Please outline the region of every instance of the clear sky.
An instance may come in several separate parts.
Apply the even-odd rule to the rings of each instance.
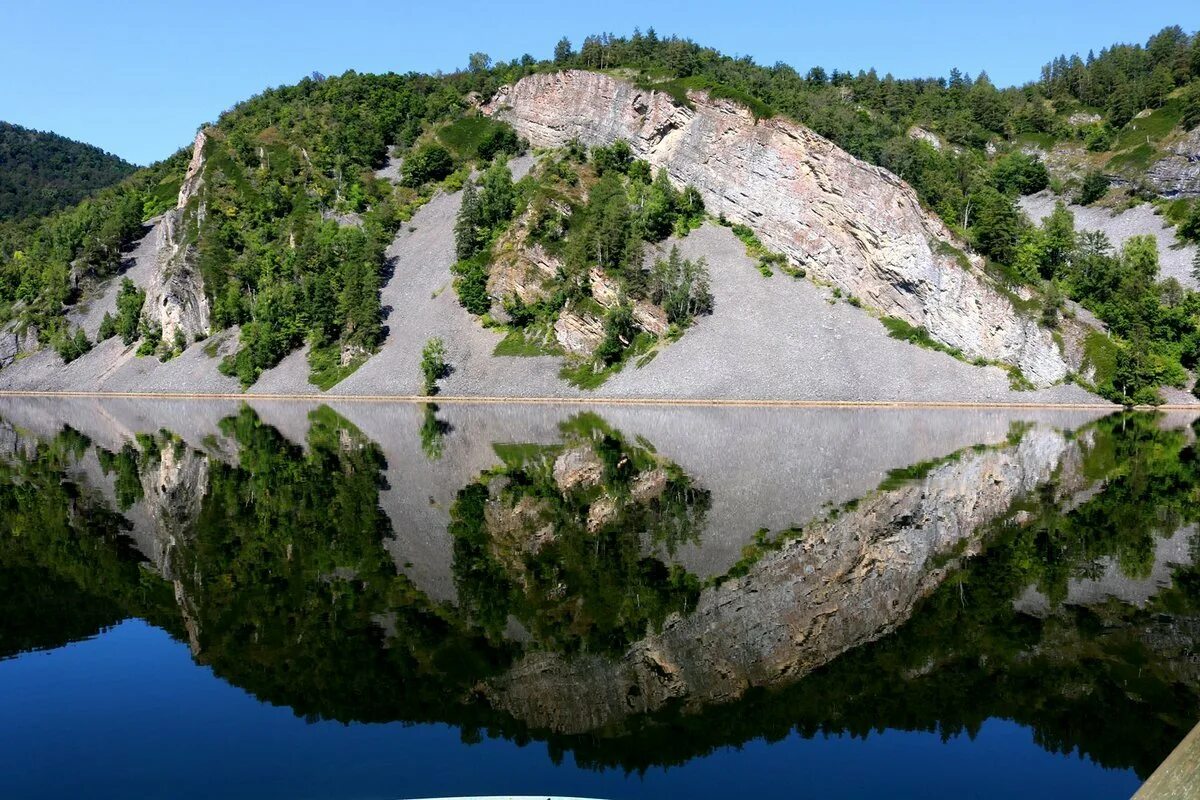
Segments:
[[[984,68],[998,85],[1017,84],[1036,78],[1041,64],[1058,53],[1085,52],[1116,42],[1141,42],[1167,24],[1179,24],[1190,32],[1200,28],[1200,3],[1195,0],[1043,0],[896,2],[877,0],[771,1],[526,0],[389,2],[353,0],[0,0],[3,35],[0,47],[0,119],[88,141],[140,164],[158,160],[190,141],[197,127],[237,102],[269,86],[291,83],[316,70],[332,76],[351,68],[365,72],[451,70],[465,64],[467,54],[478,49],[505,60],[528,53],[545,58],[563,34],[577,46],[585,35],[605,31],[626,35],[636,26],[690,38],[729,54],[752,56],[760,64],[784,61],[804,71],[812,65],[855,70],[872,66],[900,77],[943,75],[954,65],[973,75]]]

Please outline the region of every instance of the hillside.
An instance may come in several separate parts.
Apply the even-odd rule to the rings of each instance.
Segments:
[[[91,145],[69,139],[53,133],[37,131],[0,121],[0,222],[34,216],[41,216],[76,203],[98,189],[114,184],[134,172],[136,168],[122,159]]]
[[[1049,76],[1020,90],[998,90],[983,76],[921,81],[763,67],[650,32],[629,38],[589,38],[578,52],[560,42],[554,61],[494,63],[475,53],[470,70],[445,76],[347,75],[312,78],[253,97],[200,130],[192,147],[77,206],[17,231],[0,232],[0,387],[13,389],[398,395],[437,391],[450,395],[1020,402],[1180,402],[1200,355],[1200,300],[1169,235],[1098,238],[1083,207],[1054,207],[1070,186],[1050,156],[1025,142],[1039,108],[1056,121],[1080,103]],[[1163,59],[1179,62],[1164,103],[1178,95],[1182,122],[1200,63],[1187,60],[1197,38],[1181,34],[1168,49],[1151,41],[1122,76],[1139,88]],[[1179,191],[1162,210],[1186,221],[1198,204]],[[1029,208],[1041,224],[1022,215],[1017,199],[1048,190],[1050,200]],[[1088,68],[1098,72],[1114,59],[1105,50]],[[1185,140],[1177,126],[1164,141]],[[1140,93],[1137,105],[1163,99]]]

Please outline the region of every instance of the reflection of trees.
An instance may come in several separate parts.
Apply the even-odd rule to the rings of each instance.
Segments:
[[[1109,418],[1081,433],[1082,459],[1056,482],[1013,506],[1001,522],[980,533],[983,551],[958,567],[897,633],[844,655],[794,684],[750,692],[738,701],[685,714],[677,707],[629,720],[616,730],[574,738],[539,734],[494,710],[474,688],[510,665],[522,647],[504,636],[514,618],[532,635],[532,647],[614,654],[674,612],[687,613],[700,590],[691,575],[669,568],[654,552],[695,537],[708,508],[709,496],[645,442],[631,442],[590,414],[564,424],[561,445],[499,445],[500,465],[461,490],[451,513],[459,607],[434,603],[396,570],[383,545],[393,531],[378,503],[384,465],[380,449],[330,409],[314,411],[306,448],[294,446],[247,408],[220,426],[238,450],[233,465],[213,461],[199,513],[169,558],[198,638],[199,656],[226,680],[305,716],[346,720],[437,720],[516,739],[545,738],[556,754],[570,749],[581,763],[636,768],[684,762],[719,746],[798,732],[866,735],[884,727],[969,734],[994,715],[1031,725],[1041,745],[1056,752],[1079,748],[1104,765],[1152,769],[1200,714],[1200,675],[1185,655],[1200,630],[1200,567],[1177,572],[1174,583],[1143,610],[1113,602],[1087,610],[1060,605],[1069,581],[1110,558],[1135,575],[1146,572],[1156,538],[1200,517],[1200,463],[1186,437],[1138,414]],[[127,536],[129,524],[71,469],[91,447],[85,437],[69,430],[0,464],[0,656],[89,634],[127,615],[141,616],[182,636],[183,626],[172,586],[148,570]],[[1056,603],[1043,619],[1015,612],[1012,601],[1033,583]],[[157,463],[152,453],[181,443],[162,433],[137,442],[134,478]],[[1096,491],[1070,499],[1082,474]]]
[[[1102,558],[1115,559],[1126,573],[1145,574],[1156,539],[1200,518],[1200,459],[1182,431],[1160,429],[1151,415],[1126,415],[1105,419],[1089,431],[1094,439],[1078,469],[1100,483],[1100,489],[1074,509],[1053,484],[1016,505],[1005,518],[981,535],[986,548],[943,583],[896,634],[852,651],[790,686],[753,691],[737,702],[686,715],[677,708],[634,720],[611,738],[587,736],[559,740],[580,762],[636,769],[683,762],[714,749],[760,737],[773,740],[789,735],[848,734],[862,737],[886,728],[974,734],[988,717],[1009,717],[1032,727],[1039,745],[1053,752],[1081,751],[1108,767],[1132,767],[1145,777],[1200,718],[1200,670],[1192,656],[1200,630],[1200,565],[1177,571],[1172,585],[1143,610],[1114,600],[1093,609],[1057,605],[1042,619],[1016,612],[1013,601],[1033,582],[1055,598],[1064,598],[1068,578],[1084,574]]]
[[[307,450],[293,445],[248,409],[222,422],[222,431],[237,443],[237,465],[213,464],[209,489],[191,538],[177,553],[176,564],[199,622],[201,655],[223,677],[272,702],[288,704],[299,714],[348,720],[438,719],[444,706],[474,680],[493,671],[500,651],[482,643],[446,609],[434,605],[397,571],[382,542],[392,531],[378,498],[385,463],[378,447],[330,409],[323,407],[311,414]]]
[[[29,648],[56,646],[135,614],[175,632],[180,628],[169,586],[143,567],[144,559],[128,536],[129,522],[109,509],[93,488],[82,484],[71,470],[91,446],[86,437],[68,427],[52,439],[36,442],[31,452],[22,452],[0,462],[0,569],[3,573],[3,610],[0,614],[0,657]]]
[[[711,500],[708,491],[695,487],[684,472],[646,447],[629,443],[594,414],[579,414],[561,425],[563,444],[551,446],[509,445],[496,448],[504,463],[461,491],[451,511],[455,577],[461,606],[494,639],[502,638],[510,616],[520,622],[542,648],[569,651],[580,649],[618,652],[673,612],[685,612],[693,606],[701,588],[697,578],[647,552],[656,547],[670,550],[699,536]]]

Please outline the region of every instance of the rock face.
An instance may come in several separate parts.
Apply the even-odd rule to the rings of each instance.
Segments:
[[[568,308],[563,310],[554,325],[555,340],[569,353],[584,356],[590,356],[604,339],[604,324],[600,318],[588,312],[577,312]]]
[[[1152,165],[1147,174],[1147,180],[1157,193],[1166,197],[1200,197],[1200,127],[1197,127],[1181,139],[1167,148],[1170,154]]]
[[[574,138],[592,145],[627,139],[636,156],[666,170],[674,182],[696,186],[709,211],[750,227],[763,242],[819,278],[886,314],[926,328],[933,337],[969,356],[1015,365],[1037,386],[1060,382],[1069,370],[1050,333],[1016,311],[1011,301],[980,271],[978,260],[965,259],[947,228],[922,209],[913,190],[890,172],[861,162],[799,124],[779,118],[755,121],[750,112],[734,103],[693,91],[689,108],[664,93],[644,89],[603,74],[575,70],[530,76],[500,90],[483,111],[509,122],[535,146],[557,147]]]
[[[922,480],[865,497],[853,510],[806,528],[800,536],[761,558],[745,576],[703,591],[692,614],[669,618],[660,633],[648,635],[615,660],[594,654],[531,653],[516,664],[510,672],[487,683],[485,691],[492,703],[534,727],[566,734],[605,729],[635,714],[655,711],[676,700],[687,710],[736,699],[749,688],[791,683],[849,650],[890,633],[908,620],[916,603],[941,584],[956,553],[970,554],[982,526],[1005,515],[1014,501],[1043,485],[1070,461],[1073,444],[1057,430],[1036,428],[1027,431],[1018,444],[981,452],[971,451],[932,470]]]
[[[177,331],[187,343],[208,334],[211,321],[209,304],[195,259],[194,245],[185,241],[185,226],[190,222],[198,227],[203,224],[206,210],[201,192],[204,182],[203,173],[206,162],[204,152],[209,139],[203,129],[195,137],[193,154],[180,189],[176,208],[165,215],[160,230],[158,269],[147,289],[147,300],[142,312],[162,329],[163,341],[174,345]]]

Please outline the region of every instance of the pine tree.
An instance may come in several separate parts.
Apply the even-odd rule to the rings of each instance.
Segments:
[[[1200,248],[1198,246],[1193,258],[1192,263],[1191,275],[1196,282],[1200,284]]]
[[[463,196],[454,231],[456,256],[459,261],[467,260],[479,252],[483,244],[483,237],[481,229],[482,217],[478,194],[474,183],[468,180],[463,190]]]

